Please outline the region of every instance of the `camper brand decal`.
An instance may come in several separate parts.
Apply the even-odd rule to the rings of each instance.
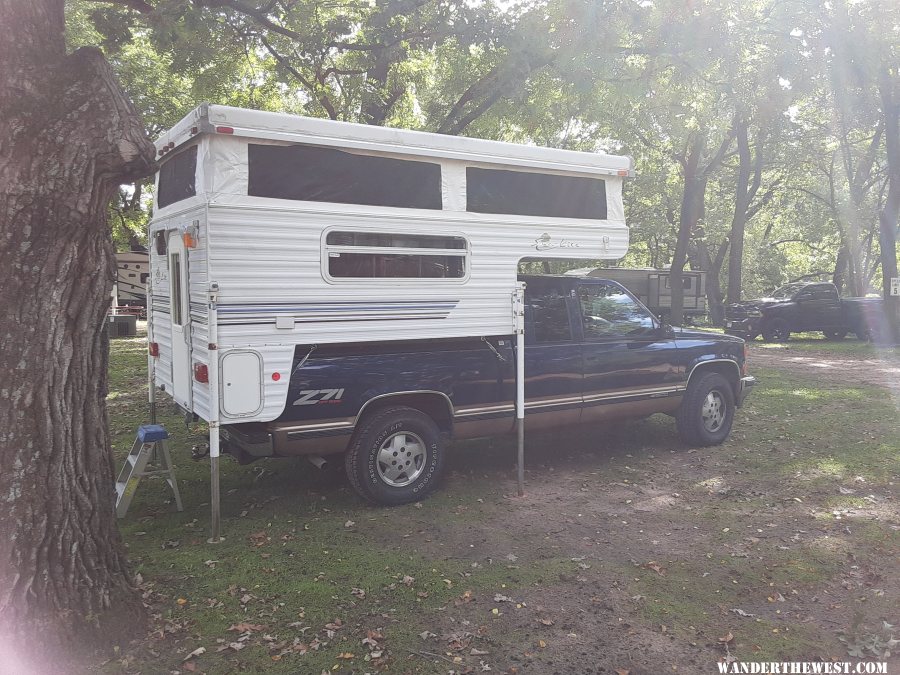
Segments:
[[[543,251],[559,249],[563,249],[582,248],[581,244],[564,239],[555,240],[547,233],[543,233],[534,243],[534,248],[538,251]]]
[[[343,388],[339,389],[303,390],[299,392],[301,396],[293,402],[293,406],[314,405],[321,403],[330,404],[335,404],[340,403],[344,392]]]

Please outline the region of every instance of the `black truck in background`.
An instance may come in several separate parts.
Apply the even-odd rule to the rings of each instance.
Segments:
[[[870,340],[883,332],[887,325],[883,302],[880,298],[841,298],[835,285],[831,283],[817,282],[813,283],[791,283],[777,289],[771,296],[727,305],[725,315],[725,332],[751,341],[761,334],[767,342],[787,341],[792,333],[821,331],[827,339],[838,340],[853,332],[859,340]]]

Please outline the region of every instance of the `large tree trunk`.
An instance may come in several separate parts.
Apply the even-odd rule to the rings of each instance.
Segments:
[[[900,88],[897,74],[893,78],[887,68],[882,68],[879,79],[879,90],[885,123],[885,141],[889,180],[888,192],[884,208],[879,214],[880,246],[882,266],[884,300],[895,342],[900,342],[900,297],[890,295],[891,278],[898,277],[897,241],[896,235],[900,218]]]
[[[748,132],[749,123],[743,118],[738,116],[734,125],[737,142],[739,161],[738,175],[735,192],[735,205],[729,238],[730,246],[727,295],[727,303],[736,303],[741,301],[742,283],[742,269],[745,231],[751,201],[756,190],[750,185],[753,159],[751,153]],[[758,181],[754,186],[758,188]]]
[[[149,173],[154,151],[135,112],[99,51],[88,49],[65,55],[63,0],[0,0],[0,154],[0,324],[4,345],[0,353],[0,493],[4,511],[0,523],[0,667],[12,664],[10,672],[72,672],[71,659],[85,648],[126,637],[142,616],[142,602],[131,585],[114,515],[113,466],[106,409],[108,343],[103,328],[115,267],[106,210],[119,182]]]
[[[677,238],[670,270],[671,299],[670,320],[673,325],[680,326],[683,322],[683,272],[687,257],[688,249],[694,229],[702,218],[704,213],[707,179],[699,170],[699,163],[706,147],[705,136],[701,133],[696,136],[688,152],[683,166],[684,180]]]

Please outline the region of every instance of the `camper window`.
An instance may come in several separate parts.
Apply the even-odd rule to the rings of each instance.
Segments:
[[[467,179],[467,211],[474,212],[533,216],[603,220],[607,218],[607,208],[605,184],[603,179],[505,170],[487,169],[468,167],[466,171]]]
[[[694,277],[690,276],[682,276],[682,287],[686,290],[692,290],[693,282]],[[665,276],[665,288],[670,289],[671,287],[671,281],[669,276]]]
[[[441,187],[441,168],[439,164],[419,161],[403,160],[380,156],[362,155],[331,148],[302,145],[285,146],[250,144],[248,148],[248,194],[252,196],[307,201],[440,210],[442,206]]]
[[[396,279],[463,279],[466,275],[468,248],[466,241],[463,237],[370,232],[332,231],[326,235],[323,260],[327,262],[324,276],[331,279],[387,278]]]
[[[181,284],[182,275],[181,264],[181,254],[173,251],[170,255],[170,294],[172,324],[179,326],[184,325],[183,306],[183,296]]]
[[[195,145],[186,150],[170,157],[162,164],[159,173],[157,200],[157,206],[161,208],[196,195],[195,181],[197,154],[197,146]]]

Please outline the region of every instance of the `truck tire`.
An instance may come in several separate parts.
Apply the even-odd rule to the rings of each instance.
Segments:
[[[431,418],[421,411],[407,407],[393,407],[376,412],[364,419],[354,435],[345,458],[345,468],[352,486],[363,497],[372,502],[385,505],[397,505],[421,500],[435,488],[444,468],[444,451],[440,430]]]
[[[837,330],[823,330],[823,333],[826,339],[832,341],[838,341],[843,340],[846,336],[848,331],[841,329]]]
[[[763,325],[762,330],[763,337],[766,342],[784,342],[790,340],[790,327],[787,321],[782,318],[774,318]]]
[[[728,380],[721,373],[709,372],[699,376],[690,383],[676,415],[676,423],[680,437],[688,445],[694,447],[704,447],[718,445],[725,441],[730,433],[733,422],[735,410],[734,390]]]
[[[867,325],[863,324],[854,328],[854,333],[857,339],[864,342],[872,342],[874,338],[873,331]]]

